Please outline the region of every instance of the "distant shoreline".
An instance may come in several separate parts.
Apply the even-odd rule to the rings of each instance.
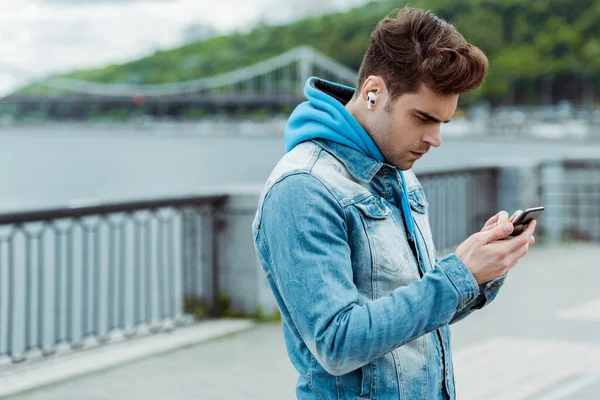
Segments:
[[[0,123],[0,135],[27,134],[45,134],[51,129],[53,135],[65,135],[84,136],[90,134],[99,133],[103,136],[128,136],[199,137],[247,137],[271,139],[277,139],[283,136],[287,120],[286,116],[261,120],[209,118],[198,120],[176,120],[143,118],[135,120],[95,121],[91,120],[83,121],[72,120],[68,121],[59,121]],[[590,141],[595,143],[600,141],[600,126],[587,124],[582,121],[574,120],[552,123],[532,122],[518,126],[499,126],[492,130],[486,126],[497,125],[492,121],[455,120],[442,127],[442,139],[447,140],[456,140],[460,139],[477,141],[506,140],[557,142],[579,142]]]

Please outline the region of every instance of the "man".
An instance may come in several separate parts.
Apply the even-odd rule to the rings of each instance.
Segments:
[[[471,91],[482,83],[487,71],[487,59],[479,49],[467,43],[453,27],[429,12],[409,8],[401,10],[395,18],[384,18],[375,29],[359,72],[357,90],[315,78],[309,79],[304,90],[308,99],[292,113],[285,132],[286,155],[276,166],[266,184],[253,225],[256,250],[281,312],[285,340],[290,359],[300,374],[295,391],[298,399],[455,399],[449,324],[493,301],[506,275],[533,243],[534,222],[522,234],[510,240],[504,240],[514,229],[506,212],[500,212],[446,258],[437,260],[427,216],[427,200],[411,168],[432,147],[441,146],[440,124],[449,121],[455,111],[459,95]]]

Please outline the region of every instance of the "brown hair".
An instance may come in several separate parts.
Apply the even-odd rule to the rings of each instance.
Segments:
[[[357,88],[361,87],[370,74],[382,77],[393,101],[403,94],[417,92],[422,82],[432,90],[441,94],[463,94],[480,86],[485,78],[488,66],[488,59],[480,49],[468,43],[460,33],[450,24],[442,20],[429,11],[405,7],[397,12],[396,18],[387,17],[381,20],[372,33],[370,44],[366,52],[360,68]]]

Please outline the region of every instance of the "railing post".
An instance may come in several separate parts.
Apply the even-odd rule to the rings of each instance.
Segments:
[[[210,269],[211,303],[211,315],[214,317],[218,317],[222,315],[221,292],[220,284],[221,274],[223,270],[221,267],[221,250],[223,243],[223,231],[225,227],[225,223],[222,204],[215,204],[211,209],[211,217],[212,227],[211,232],[212,236],[211,241],[211,249],[212,251]]]
[[[542,164],[540,168],[540,188],[542,200],[542,204],[545,208],[543,219],[543,225],[547,233],[550,240],[557,242],[562,239],[564,224],[564,200],[563,196],[564,176],[564,167],[562,161],[553,161]]]

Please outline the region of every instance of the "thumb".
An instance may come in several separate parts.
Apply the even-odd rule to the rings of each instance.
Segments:
[[[502,223],[497,226],[493,229],[487,231],[481,232],[483,240],[487,243],[493,242],[507,237],[514,231],[514,226],[510,223]]]

